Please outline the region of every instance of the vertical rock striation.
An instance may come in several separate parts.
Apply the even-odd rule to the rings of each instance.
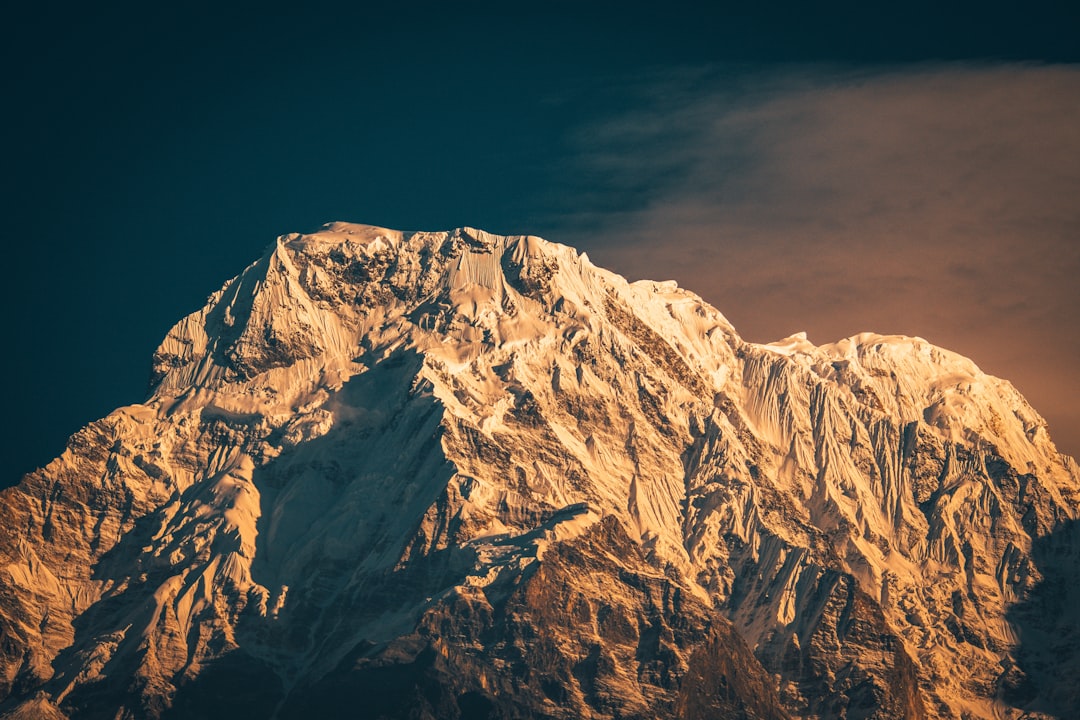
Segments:
[[[1065,718],[1077,704],[1080,470],[1055,450],[1042,419],[1007,382],[983,374],[971,361],[916,338],[864,334],[820,347],[798,335],[766,346],[744,342],[720,313],[674,283],[626,282],[569,248],[531,237],[498,237],[474,229],[415,234],[336,222],[313,234],[283,236],[258,260],[170,331],[153,358],[153,386],[145,403],[119,409],[72,436],[65,453],[0,496],[0,717],[139,718],[349,716],[459,718]]]

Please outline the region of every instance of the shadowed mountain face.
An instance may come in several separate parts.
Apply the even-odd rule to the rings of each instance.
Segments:
[[[1066,717],[1075,704],[1079,470],[1052,445],[1042,420],[1007,382],[984,375],[971,361],[914,338],[866,334],[817,348],[798,335],[768,346],[746,343],[717,311],[673,283],[628,283],[566,247],[531,237],[498,237],[474,230],[410,234],[336,223],[315,234],[284,236],[259,260],[171,330],[154,356],[154,385],[146,403],[119,409],[74,435],[63,455],[0,497],[0,717],[107,717],[724,718]]]

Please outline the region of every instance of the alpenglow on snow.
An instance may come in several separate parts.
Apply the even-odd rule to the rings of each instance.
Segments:
[[[1068,717],[1080,705],[1078,611],[1080,469],[1052,444],[1044,421],[1008,382],[986,375],[969,360],[917,338],[866,334],[816,347],[802,334],[766,345],[745,342],[719,312],[673,282],[627,282],[570,248],[530,236],[501,237],[473,229],[411,233],[335,222],[314,233],[287,235],[169,331],[154,356],[152,388],[145,402],[118,409],[74,434],[62,455],[0,495],[0,718],[971,718]]]

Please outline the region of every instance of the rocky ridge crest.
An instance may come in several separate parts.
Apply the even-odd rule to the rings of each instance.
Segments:
[[[288,235],[170,331],[154,356],[152,392],[145,403],[119,409],[74,435],[63,455],[0,495],[0,717],[294,717],[318,707],[328,718],[367,707],[372,717],[881,717],[1061,717],[1076,705],[1080,470],[1054,448],[1042,419],[1007,382],[983,374],[971,361],[916,338],[865,334],[820,347],[798,335],[766,346],[745,342],[719,312],[673,283],[627,282],[567,247],[526,236],[502,237],[471,229],[416,234],[335,222],[316,233]]]

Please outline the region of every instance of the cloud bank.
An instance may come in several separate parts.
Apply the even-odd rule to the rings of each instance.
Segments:
[[[1074,66],[970,65],[851,71],[834,68],[806,68],[754,73],[700,69],[659,75],[607,88],[606,93],[630,100],[574,135],[574,166],[565,168],[578,182],[579,206],[599,208],[593,213],[566,217],[562,236],[588,249],[595,260],[633,278],[673,278],[718,306],[750,341],[770,341],[803,330],[818,344],[866,330],[917,335],[971,357],[986,371],[1013,381],[1048,421],[1061,450],[1080,454],[1080,378],[1076,372],[1080,346],[1080,68]]]

